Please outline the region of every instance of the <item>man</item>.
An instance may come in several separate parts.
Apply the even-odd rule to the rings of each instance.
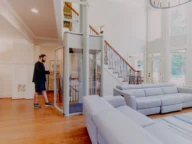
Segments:
[[[37,62],[36,62],[34,70],[33,81],[35,84],[34,102],[34,107],[37,108],[41,108],[41,107],[38,103],[38,95],[43,94],[45,101],[45,105],[48,106],[52,106],[52,105],[48,100],[45,86],[46,80],[46,74],[50,74],[50,71],[45,71],[45,67],[44,64],[46,61],[46,56],[45,54],[41,54],[39,57],[39,61]]]

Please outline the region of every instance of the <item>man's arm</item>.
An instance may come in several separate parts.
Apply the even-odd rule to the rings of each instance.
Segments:
[[[45,67],[41,64],[37,63],[39,64],[36,64],[36,67],[37,71],[43,74],[50,74],[50,72],[49,71],[45,71]]]

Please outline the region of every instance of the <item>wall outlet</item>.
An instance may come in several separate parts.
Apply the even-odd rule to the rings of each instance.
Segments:
[[[26,90],[26,85],[24,84],[18,84],[18,92],[25,92]]]

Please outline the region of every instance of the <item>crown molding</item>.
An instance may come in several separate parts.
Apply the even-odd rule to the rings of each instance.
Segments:
[[[17,19],[18,21],[22,23],[22,24],[26,29],[27,32],[31,35],[32,35],[33,38],[35,38],[35,36],[31,29],[29,28],[19,15],[11,5],[8,0],[4,0],[4,1],[7,5],[8,8]]]
[[[11,5],[7,0],[3,0],[0,2],[4,2],[5,5],[8,10],[13,17],[17,19],[16,20],[22,25],[23,28],[24,26],[24,31],[26,31],[26,32],[33,40],[32,39],[33,43],[36,41],[43,41],[58,42],[58,39],[57,38],[41,37],[35,36],[35,35],[32,31],[22,19],[19,15],[14,9]],[[10,23],[22,34],[26,39],[29,39],[23,31],[22,33],[22,30],[18,28],[19,27],[14,24],[16,23],[11,23],[12,22],[5,17],[7,16],[2,14],[2,16],[4,16],[9,22]],[[3,11],[0,11],[0,15],[2,12]]]

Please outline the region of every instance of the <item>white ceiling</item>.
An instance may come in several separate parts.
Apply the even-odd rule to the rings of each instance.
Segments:
[[[57,38],[57,33],[56,20],[54,11],[54,7],[53,0],[7,0],[15,11],[16,11],[21,18],[24,22],[34,34],[36,36],[34,37],[53,38]],[[31,9],[34,8],[38,10],[40,12],[37,14],[33,13],[32,14]]]

